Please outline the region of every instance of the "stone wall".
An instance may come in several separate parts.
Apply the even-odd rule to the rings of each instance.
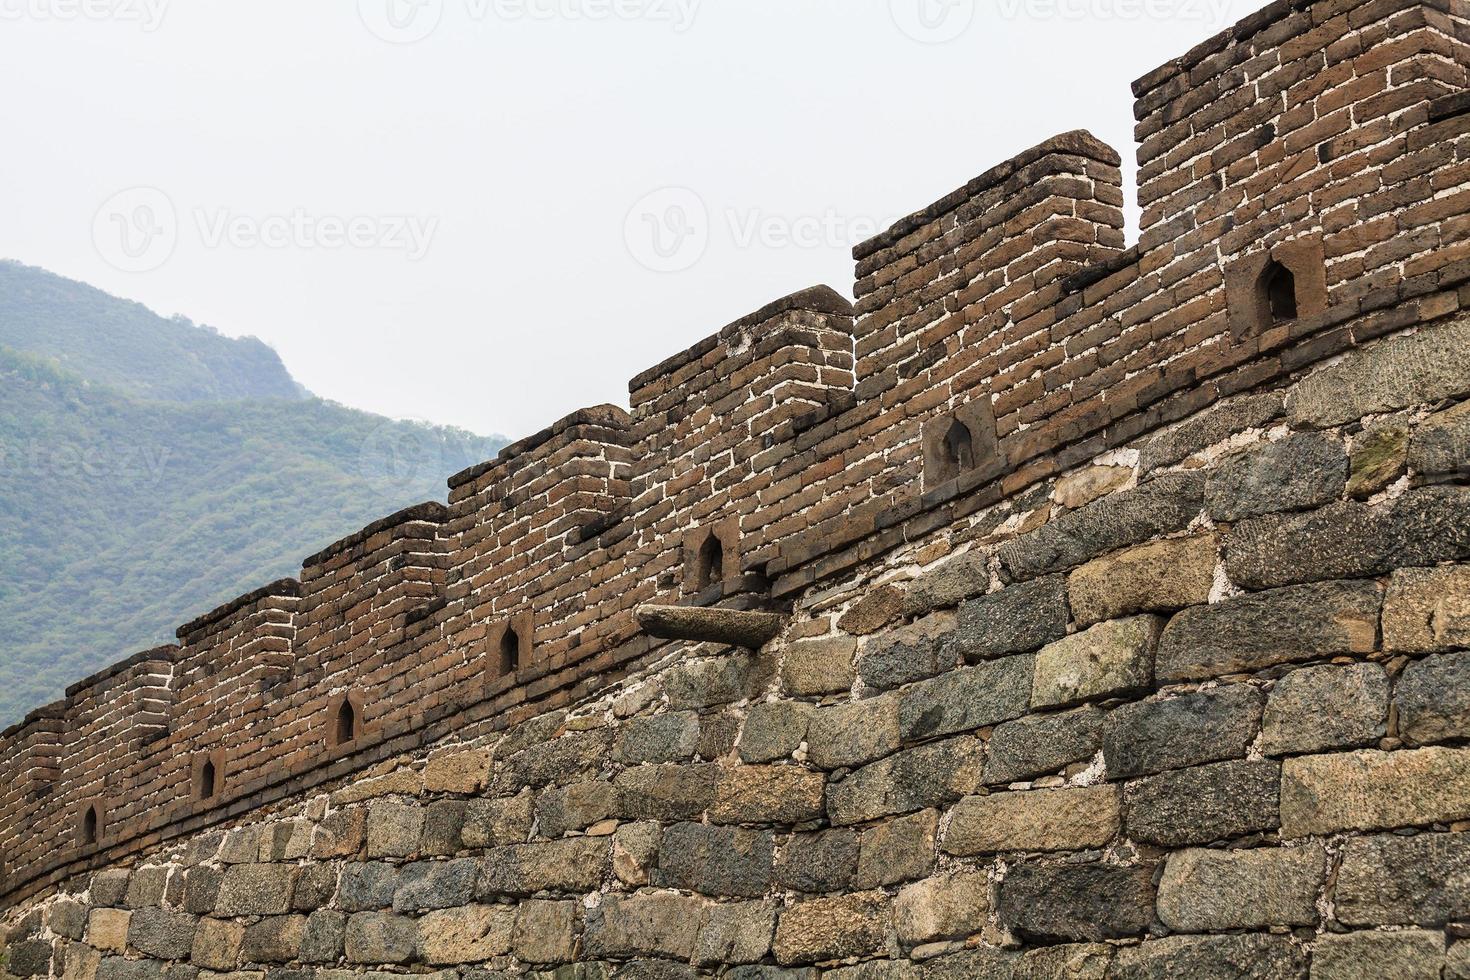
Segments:
[[[81,980],[360,980],[386,971],[478,980],[504,976],[666,978],[1290,977],[1470,977],[1470,815],[1470,499],[1470,361],[1470,316],[1376,341],[1289,383],[1232,398],[895,552],[838,585],[804,596],[780,637],[758,651],[682,642],[608,689],[498,731],[404,754],[334,788],[77,879],[10,912],[8,976]]]
[[[1144,228],[1138,246],[1122,249],[1118,154],[1084,133],[1063,134],[1004,163],[858,249],[857,309],[823,287],[781,299],[633,379],[629,406],[585,409],[450,480],[449,498],[388,517],[306,559],[301,577],[271,584],[179,628],[179,645],[143,652],[83,682],[0,737],[0,884],[8,976],[91,980],[382,980],[379,975],[800,978],[1127,976],[1470,976],[1470,738],[1470,163],[1466,6],[1458,0],[1282,0],[1136,83]],[[660,640],[640,632],[633,610],[646,602],[772,610],[786,618],[780,637],[756,651]]]

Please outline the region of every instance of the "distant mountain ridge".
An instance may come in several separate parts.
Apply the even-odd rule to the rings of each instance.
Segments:
[[[0,262],[0,532],[0,727],[61,694],[65,686],[135,651],[171,641],[177,625],[276,578],[297,574],[302,557],[388,513],[426,499],[444,499],[446,476],[494,455],[507,440],[422,423],[395,421],[312,397],[293,379],[271,347],[255,339],[235,340],[41,270]]]
[[[230,338],[181,317],[166,320],[139,303],[120,299],[87,285],[9,260],[0,262],[0,346],[55,359],[58,364],[85,379],[110,386],[140,398],[182,402],[311,397],[292,377],[274,349],[254,337]]]

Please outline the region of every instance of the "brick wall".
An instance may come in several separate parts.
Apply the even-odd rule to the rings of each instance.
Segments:
[[[830,980],[1056,977],[1455,977],[1470,967],[1462,925],[1470,905],[1470,361],[1470,313],[1374,340],[1343,358],[1224,400],[871,560],[796,601],[778,638],[755,651],[686,642],[662,648],[657,660],[491,732],[473,727],[217,828],[187,834],[13,905],[4,919],[6,977],[66,980],[156,980],[207,973],[275,980],[364,980],[408,973],[449,980],[519,977]]]
[[[449,498],[384,519],[306,561],[300,580],[274,584],[181,628],[179,646],[142,654],[83,683],[0,738],[0,838],[8,902],[48,893],[78,876],[301,800],[319,788],[450,738],[475,742],[513,731],[545,732],[559,707],[581,704],[681,652],[639,632],[631,611],[648,600],[795,610],[787,643],[834,631],[829,610],[851,604],[906,637],[965,618],[964,610],[920,616],[1006,582],[1013,591],[1082,565],[1084,531],[1104,545],[1089,560],[1177,535],[1229,534],[1238,517],[1192,474],[1145,464],[1169,432],[1215,434],[1241,411],[1247,435],[1269,423],[1288,426],[1292,451],[1322,428],[1349,454],[1386,413],[1405,412],[1411,429],[1438,399],[1461,397],[1463,333],[1439,333],[1462,346],[1379,361],[1416,388],[1338,415],[1306,372],[1346,351],[1450,317],[1461,307],[1466,213],[1465,5],[1457,2],[1316,2],[1273,5],[1136,83],[1143,230],[1138,246],[1123,250],[1119,156],[1084,132],[1061,135],[999,166],[857,249],[856,309],[823,287],[777,301],[632,380],[629,412],[609,405],[579,412],[451,480]],[[1297,466],[1322,462],[1283,451],[1238,474],[1211,456],[1195,460],[1233,473],[1220,497],[1290,496]],[[1236,568],[1231,549],[1194,605],[1229,605],[1236,592],[1282,588],[1279,572]],[[1427,490],[1386,511],[1406,521],[1421,503],[1446,541],[1458,542],[1454,493]],[[1399,539],[1386,539],[1384,560],[1325,577],[1355,581],[1465,557],[1457,553],[1403,561]],[[891,585],[956,549],[974,581]],[[1287,385],[1311,411],[1250,417]],[[1404,465],[1402,471],[1455,486],[1464,473]],[[1338,487],[1343,522],[1376,518]],[[1030,618],[1067,611],[1060,593],[1047,593]],[[1091,632],[1073,597],[1063,634]],[[739,717],[712,721],[711,747],[740,727]],[[1037,555],[986,546],[1035,535]],[[1346,388],[1373,390],[1379,377],[1361,366]],[[843,628],[823,643],[829,657],[859,631]],[[1091,524],[1072,513],[1101,487]],[[96,840],[85,839],[87,809],[101,814]],[[1140,499],[1175,516],[1137,514]],[[206,763],[215,792],[199,798]],[[1126,693],[1153,691],[1152,676]],[[1342,651],[1361,658],[1389,647]]]

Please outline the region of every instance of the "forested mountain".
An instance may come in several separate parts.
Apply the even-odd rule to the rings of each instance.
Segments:
[[[135,397],[183,402],[270,398],[308,398],[308,393],[292,379],[274,349],[254,338],[232,339],[180,317],[164,319],[140,304],[119,299],[87,285],[13,262],[0,261],[0,346],[47,357],[86,380],[109,385]]]
[[[420,500],[444,499],[446,476],[494,454],[505,441],[420,423],[394,421],[312,397],[293,380],[271,348],[255,339],[235,340],[35,269],[0,262],[0,726],[61,695],[65,686],[135,651],[170,641],[176,625],[269,581],[298,572],[302,557],[376,519]]]

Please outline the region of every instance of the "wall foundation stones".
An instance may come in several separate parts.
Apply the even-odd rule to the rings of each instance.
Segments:
[[[964,799],[955,806],[942,845],[947,853],[963,856],[1004,851],[1067,851],[1104,847],[1117,835],[1120,827],[1120,795],[1115,787],[1099,787],[1000,793]]]
[[[1277,829],[1280,822],[1280,764],[1267,761],[1238,760],[1169,771],[1130,783],[1127,790],[1127,836],[1136,842],[1167,847],[1201,845]]]
[[[1381,598],[1377,586],[1370,581],[1305,585],[1247,595],[1211,605],[1187,609],[1171,620],[1160,642],[1157,669],[1160,680],[1201,680],[1235,673],[1252,672],[1295,660],[1370,652],[1376,645]]]
[[[1369,751],[1288,759],[1283,765],[1281,798],[1283,835],[1292,837],[1354,829],[1367,830],[1470,819],[1470,750],[1437,747],[1397,752]]]
[[[1081,627],[1139,612],[1166,612],[1206,603],[1213,587],[1218,545],[1213,535],[1179,539],[1170,539],[1133,548],[1087,563],[1068,577],[1068,591],[1074,618]]]
[[[0,735],[0,980],[1162,980],[1470,977],[1470,251],[1469,3],[1462,0],[1276,2],[1136,82],[1140,235],[1125,249],[1121,155],[1084,132],[1063,134],[998,166],[856,249],[855,305],[822,288],[778,300],[632,380],[629,408],[580,411],[452,479],[448,499],[387,517],[306,560],[300,577],[243,597],[180,629],[179,643],[124,660]],[[653,622],[762,624],[745,648]],[[208,800],[195,798],[206,760],[225,778]]]
[[[1219,760],[1243,758],[1259,732],[1265,697],[1257,690],[1241,683],[1210,690],[1126,705],[1111,712],[1103,725],[1103,752],[1111,777],[1120,778],[1147,775]]]
[[[1327,873],[1327,857],[1321,846],[1294,848],[1268,848],[1226,851],[1190,850],[1174,853],[1168,860],[1159,886],[1158,913],[1164,924],[1179,932],[1203,932],[1233,929],[1265,928],[1274,925],[1310,925],[1317,921],[1316,899]]]
[[[1031,708],[1038,709],[1061,707],[1092,700],[1126,695],[1149,688],[1152,684],[1154,656],[1162,626],[1161,621],[1151,615],[1103,623],[1042,648],[1037,656],[1031,692]]]
[[[1470,646],[1470,565],[1438,568],[1406,568],[1393,573],[1389,587],[1383,617],[1383,642],[1386,650],[1411,654],[1431,653]]]
[[[1001,883],[997,911],[1001,923],[1022,936],[1051,941],[1097,941],[1141,934],[1153,922],[1155,893],[1152,867],[1130,867],[1099,863],[1054,865],[1025,863],[1013,867]]]

